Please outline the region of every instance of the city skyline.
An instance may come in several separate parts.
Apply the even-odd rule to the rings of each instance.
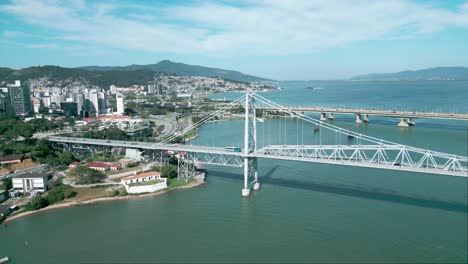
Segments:
[[[115,66],[134,64],[150,64],[166,59],[191,64],[235,70],[245,73],[278,80],[295,79],[341,79],[367,73],[394,72],[444,66],[468,66],[468,47],[463,44],[468,42],[468,1],[392,1],[388,2],[360,1],[299,1],[295,2],[271,1],[265,3],[258,1],[234,2],[166,1],[155,3],[137,3],[126,1],[99,2],[95,1],[42,1],[9,0],[0,5],[0,14],[4,15],[0,20],[0,54],[3,59],[1,67],[21,68],[39,65],[57,65],[65,67],[74,67],[90,65]]]

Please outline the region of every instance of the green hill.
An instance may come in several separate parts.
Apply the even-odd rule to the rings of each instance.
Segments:
[[[421,80],[468,80],[468,67],[435,67],[437,68],[432,68],[414,71],[408,70],[395,73],[390,73],[372,74],[362,75],[351,78],[351,80],[370,80],[381,81],[404,80],[410,81]]]
[[[163,60],[155,64],[141,65],[117,66],[116,67],[110,66],[92,66],[80,67],[77,69],[83,69],[91,71],[107,71],[111,70],[120,71],[145,70],[151,70],[151,71],[177,75],[182,76],[193,76],[214,77],[218,77],[231,80],[245,82],[261,81],[265,81],[269,79],[267,79],[255,76],[244,74],[237,71],[206,67],[202,66],[190,65],[182,63],[178,63],[167,60]]]
[[[34,79],[43,77],[47,77],[51,80],[55,81],[76,80],[83,80],[89,82],[90,84],[99,86],[103,88],[107,88],[113,84],[119,86],[128,86],[136,84],[145,85],[150,81],[154,79],[155,72],[148,70],[130,70],[125,72],[112,70],[108,71],[90,71],[82,69],[70,68],[65,68],[57,66],[42,66],[38,67],[30,67],[18,70],[14,70],[5,68],[0,68],[0,81],[12,82],[15,80],[20,80],[25,81],[29,79]]]

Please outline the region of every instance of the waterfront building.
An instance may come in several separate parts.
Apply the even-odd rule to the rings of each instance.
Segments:
[[[124,104],[124,98],[123,94],[118,93],[117,95],[116,93],[116,99],[117,109],[116,113],[120,115],[123,115],[125,111]]]
[[[126,177],[121,179],[121,183],[126,189],[127,193],[143,193],[154,192],[162,189],[167,188],[167,178],[161,178],[160,172],[149,171],[151,172],[140,173],[142,174]]]
[[[45,192],[49,189],[51,180],[53,175],[49,173],[28,173],[12,177],[13,189],[21,193],[33,192],[37,191],[38,192]]]

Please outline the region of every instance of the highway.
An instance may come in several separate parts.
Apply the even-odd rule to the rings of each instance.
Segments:
[[[177,144],[162,144],[147,142],[124,141],[114,140],[90,139],[84,138],[60,137],[56,136],[50,136],[46,139],[52,142],[68,143],[81,144],[94,145],[116,147],[133,148],[153,150],[169,150],[179,152],[204,153],[210,154],[225,155],[244,157],[244,154],[240,152],[235,152],[229,151],[222,147],[197,146]]]

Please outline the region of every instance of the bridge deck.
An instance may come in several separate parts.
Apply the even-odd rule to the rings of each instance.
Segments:
[[[468,120],[468,113],[447,113],[425,112],[404,111],[382,110],[357,109],[345,108],[333,108],[311,107],[288,107],[291,111],[306,112],[327,113],[346,114],[361,114],[383,116],[389,117],[406,118],[420,118],[443,119],[464,120]],[[257,109],[268,110],[275,110],[277,109],[266,107],[257,107]]]

